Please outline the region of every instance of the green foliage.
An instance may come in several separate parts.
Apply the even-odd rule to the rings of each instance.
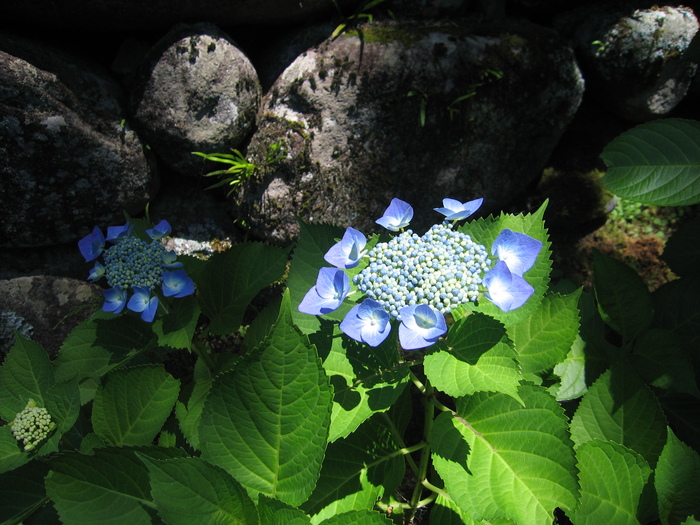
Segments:
[[[184,260],[198,292],[168,304],[169,312],[154,323],[143,323],[135,313],[96,312],[68,335],[53,361],[39,345],[18,335],[0,372],[0,474],[0,520],[4,523],[224,523],[250,525],[377,525],[418,523],[420,509],[428,509],[431,522],[447,525],[498,524],[544,525],[569,519],[574,525],[606,523],[694,524],[700,513],[700,394],[696,374],[700,328],[700,281],[694,271],[697,261],[697,220],[687,223],[667,244],[664,256],[680,278],[650,293],[631,267],[596,253],[594,293],[550,285],[550,248],[543,207],[531,214],[487,216],[459,228],[489,249],[504,227],[529,235],[544,246],[533,267],[522,275],[535,290],[524,306],[505,313],[481,295],[478,302],[459,306],[448,315],[449,330],[432,347],[411,351],[401,350],[396,331],[374,348],[347,337],[337,326],[361,294],[350,295],[338,310],[318,317],[297,311],[306,293],[314,286],[326,252],[344,232],[338,227],[302,224],[294,252],[259,243],[243,243],[203,261]],[[12,433],[11,424],[32,398],[56,424],[34,450],[25,450]],[[659,188],[646,181],[636,195],[642,202],[658,198]],[[348,273],[355,275],[368,264],[363,260]],[[641,168],[636,175],[643,180],[654,178]],[[260,291],[274,297],[260,306]],[[379,236],[372,236],[366,249],[376,246]],[[677,170],[681,181],[691,170]]]

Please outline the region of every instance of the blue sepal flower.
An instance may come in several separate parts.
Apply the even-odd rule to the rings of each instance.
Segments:
[[[464,219],[471,215],[480,207],[483,202],[483,198],[481,198],[463,203],[457,200],[449,198],[445,198],[443,201],[443,208],[434,208],[434,210],[444,215],[445,215],[445,220],[449,220],[454,221]]]
[[[136,286],[138,287],[134,287],[134,293],[128,302],[127,307],[130,310],[141,314],[141,320],[148,322],[152,322],[155,316],[158,306],[158,300],[157,296],[151,297],[150,290],[146,288]]]
[[[393,198],[389,206],[385,211],[383,216],[375,222],[387,229],[394,232],[398,231],[407,226],[413,217],[413,208],[406,202],[397,198]]]
[[[95,266],[91,269],[89,273],[88,280],[92,282],[99,280],[103,276],[105,275],[105,267],[98,261],[96,261]]]
[[[171,231],[171,227],[169,223],[165,220],[161,220],[158,224],[151,229],[147,229],[146,232],[153,240],[157,240],[169,235]]]
[[[542,247],[542,242],[525,234],[514,232],[509,229],[503,229],[493,243],[491,253],[501,261],[506,263],[510,272],[522,277],[523,274],[533,266]]]
[[[308,291],[298,308],[300,312],[315,315],[326,314],[338,309],[350,291],[349,277],[341,269],[324,267],[319,270],[316,285]]]
[[[78,243],[79,249],[87,263],[97,258],[103,251],[105,244],[105,238],[100,229],[96,225],[92,232],[83,238]]]
[[[366,245],[366,237],[359,231],[351,227],[348,227],[341,240],[329,249],[323,258],[329,263],[338,268],[344,268],[348,269],[357,266],[360,260],[365,254],[364,248]]]
[[[127,222],[122,226],[111,226],[107,228],[107,235],[106,240],[115,243],[131,235],[133,231],[134,226],[131,222]]]
[[[172,296],[179,298],[187,296],[193,293],[195,288],[193,280],[187,276],[185,270],[177,270],[163,273],[162,280],[162,291],[164,296],[168,297]]]
[[[382,343],[387,337],[391,331],[390,316],[388,312],[377,302],[371,299],[366,299],[360,304],[353,307],[348,313],[339,326],[340,330],[350,337],[357,341],[365,343],[370,346],[375,347]]]
[[[487,289],[485,297],[506,313],[522,306],[534,292],[534,288],[522,278],[523,277],[510,270],[508,264],[504,261],[499,261],[492,269],[488,271],[484,277],[483,282]]]
[[[103,295],[105,299],[102,309],[104,311],[111,312],[118,315],[123,309],[126,304],[127,296],[127,292],[120,287],[114,287],[109,289],[103,290]]]
[[[176,261],[177,255],[175,251],[169,251],[162,254],[162,262],[163,262],[162,266],[166,268],[181,268],[184,263]]]
[[[447,332],[447,325],[443,314],[426,304],[417,305],[404,307],[399,310],[401,321],[399,328],[399,340],[403,349],[408,350],[418,349],[430,346],[436,342],[440,336]]]

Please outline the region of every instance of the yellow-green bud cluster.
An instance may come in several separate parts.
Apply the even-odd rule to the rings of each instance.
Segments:
[[[163,257],[166,251],[160,241],[154,240],[149,243],[132,236],[129,236],[110,247],[104,254],[105,266],[105,274],[108,284],[112,287],[119,287],[125,290],[137,286],[144,287],[153,290],[161,284],[164,270],[163,265]]]
[[[448,313],[458,305],[469,301],[474,302],[478,299],[482,277],[491,265],[486,248],[472,241],[469,235],[453,230],[448,222],[433,226],[421,237],[409,230],[395,237],[387,243],[379,243],[368,253],[370,264],[352,279],[359,290],[382,305],[392,317],[400,319],[398,312],[402,307],[420,304],[428,304],[443,313]]]
[[[19,441],[25,451],[30,451],[36,448],[56,427],[47,410],[36,406],[36,402],[30,399],[27,405],[21,412],[16,415],[15,419],[11,424],[11,431],[16,440]]]

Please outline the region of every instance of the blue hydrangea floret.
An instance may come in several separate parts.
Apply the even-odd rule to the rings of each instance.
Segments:
[[[160,240],[171,232],[171,226],[164,220],[153,228],[146,231],[151,241],[143,240],[134,235],[134,224],[129,222],[122,226],[108,227],[106,238],[96,226],[91,233],[79,241],[78,245],[81,253],[87,262],[91,261],[102,255],[103,262],[97,261],[89,273],[88,280],[97,281],[104,277],[109,287],[103,293],[105,301],[102,310],[118,314],[126,309],[139,313],[145,322],[153,322],[160,303],[159,294],[178,298],[193,294],[195,289],[193,280],[181,269],[182,263],[176,261],[176,254],[166,250]]]
[[[349,227],[343,237],[325,255],[325,260],[337,268],[321,268],[315,287],[307,292],[299,307],[300,312],[316,315],[327,314],[339,308],[351,290],[345,269],[355,268],[363,258],[367,261],[360,271],[353,272],[352,285],[365,299],[351,308],[340,324],[339,329],[351,338],[374,347],[385,341],[391,330],[392,322],[398,323],[398,339],[403,350],[414,350],[434,345],[448,331],[446,315],[459,305],[478,302],[481,295],[506,312],[520,308],[535,291],[522,275],[534,265],[542,246],[541,242],[527,235],[504,229],[492,244],[491,253],[497,260],[494,265],[486,247],[476,242],[467,234],[454,229],[455,222],[473,214],[484,200],[478,199],[463,203],[454,199],[443,199],[443,208],[434,209],[445,216],[443,223],[433,225],[422,237],[407,228],[413,215],[411,205],[394,198],[382,217],[375,222],[398,234],[388,241],[376,243],[372,249],[365,250],[367,240],[361,232]]]

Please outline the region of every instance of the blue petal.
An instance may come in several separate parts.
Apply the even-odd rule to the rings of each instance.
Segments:
[[[542,247],[541,242],[525,234],[514,232],[506,228],[498,236],[493,243],[491,253],[506,263],[510,271],[515,274],[521,276],[533,266]]]
[[[151,297],[149,288],[135,286],[133,294],[127,305],[128,309],[135,312],[141,312],[141,319],[147,322],[152,322],[158,307],[158,298],[155,296]]]
[[[444,215],[446,220],[460,220],[468,217],[474,213],[479,208],[483,202],[483,198],[477,199],[463,203],[455,199],[445,198],[443,201],[443,208],[434,208],[434,210]]]
[[[176,261],[177,254],[173,250],[163,253],[162,258],[163,266],[167,268],[181,268],[184,264]]]
[[[412,350],[426,347],[435,343],[443,334],[447,332],[447,327],[444,315],[430,306],[425,304],[403,307],[399,311],[402,322],[399,328],[399,340],[402,347],[406,350]]]
[[[95,266],[91,269],[89,273],[88,280],[92,282],[99,280],[105,273],[105,269],[103,265],[98,261],[96,261]]]
[[[355,268],[365,253],[364,248],[366,245],[366,238],[361,232],[351,227],[348,227],[342,239],[328,250],[324,257],[325,260],[338,268]]]
[[[389,206],[385,211],[383,216],[375,222],[389,230],[395,232],[409,225],[410,222],[413,217],[413,208],[406,202],[397,198],[393,198]]]
[[[169,235],[171,231],[171,227],[169,223],[165,220],[161,220],[158,224],[151,229],[147,229],[146,232],[153,240],[157,240]]]
[[[308,291],[298,308],[300,312],[312,315],[320,315],[329,313],[337,309],[342,303],[350,290],[349,277],[341,269],[324,267],[319,270],[316,285]]]
[[[130,236],[133,230],[134,225],[128,222],[121,226],[114,226],[108,227],[106,240],[115,243],[125,238]]]
[[[487,289],[485,297],[506,313],[523,305],[534,292],[534,288],[521,277],[515,273],[510,271],[508,265],[503,261],[499,261],[492,269],[487,272],[483,279],[483,283]]]
[[[360,342],[366,343],[370,346],[375,347],[382,343],[388,336],[391,330],[390,319],[388,312],[377,302],[371,299],[367,299],[357,306],[353,306],[339,326],[340,330],[350,337]]]
[[[103,295],[105,299],[105,302],[101,310],[117,314],[121,312],[126,304],[127,292],[119,287],[114,287],[114,288],[103,290]]]
[[[95,226],[92,233],[89,234],[83,238],[78,242],[79,249],[86,262],[96,259],[103,251],[105,244],[105,240],[104,236],[98,227]]]
[[[185,270],[177,270],[170,272],[165,272],[162,277],[162,287],[163,295],[167,297],[172,296],[179,298],[190,295],[195,291],[194,283],[191,278],[187,276]]]

